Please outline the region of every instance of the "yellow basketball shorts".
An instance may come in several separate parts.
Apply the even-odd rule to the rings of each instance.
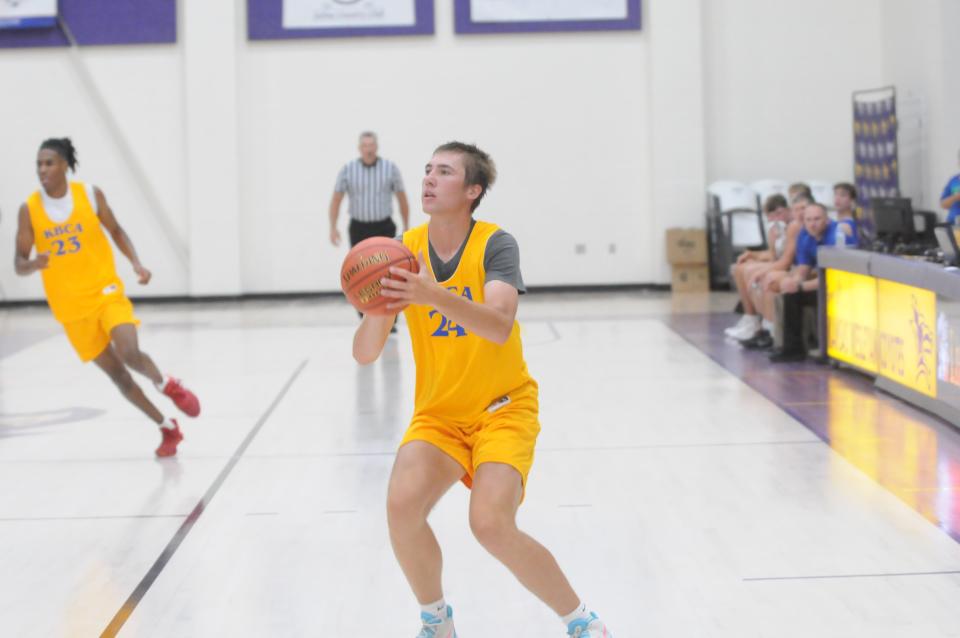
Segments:
[[[98,357],[109,345],[111,338],[111,332],[117,325],[128,324],[139,325],[139,320],[135,317],[132,303],[126,296],[119,294],[114,298],[105,302],[95,313],[82,319],[64,323],[63,327],[70,342],[80,359],[84,362],[88,362]]]
[[[540,430],[538,402],[538,385],[532,381],[494,402],[480,415],[476,421],[465,426],[445,423],[434,416],[415,414],[400,445],[416,440],[427,442],[435,446],[458,462],[463,467],[465,472],[461,480],[468,488],[472,487],[473,478],[479,465],[489,462],[502,463],[513,467],[520,473],[524,490],[533,461],[535,445]]]

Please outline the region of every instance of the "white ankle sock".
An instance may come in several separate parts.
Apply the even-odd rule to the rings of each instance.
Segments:
[[[162,374],[160,383],[156,383],[154,384],[158,391],[162,392],[170,378],[170,376],[166,374]]]
[[[159,423],[159,427],[163,429],[169,429],[171,430],[176,429],[176,425],[170,417],[166,417],[160,425]]]
[[[421,606],[421,610],[424,612],[443,619],[447,619],[447,605],[442,597],[440,600],[430,604]]]
[[[763,319],[761,323],[762,328],[767,331],[772,333],[774,329],[773,323],[767,319]]]
[[[581,602],[577,608],[569,614],[560,618],[566,627],[572,622],[579,619],[585,619],[589,618],[589,613],[584,603]]]

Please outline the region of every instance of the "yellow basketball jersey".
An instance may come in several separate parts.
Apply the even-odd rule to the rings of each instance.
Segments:
[[[519,325],[516,320],[507,342],[501,345],[475,335],[450,320],[434,308],[411,305],[404,312],[410,330],[416,369],[415,414],[434,417],[442,421],[457,424],[473,424],[481,414],[510,392],[531,381],[523,356]],[[497,225],[477,221],[470,233],[457,269],[451,278],[439,283],[453,293],[482,304],[484,300],[485,271],[484,256],[488,240],[498,229]],[[428,226],[423,225],[403,233],[403,243],[415,254],[429,255]]]
[[[73,202],[73,209],[69,219],[59,223],[52,221],[44,209],[40,191],[33,193],[27,201],[37,252],[50,252],[49,267],[41,272],[48,303],[55,318],[62,322],[70,322],[90,316],[106,301],[123,292],[123,284],[116,273],[113,251],[82,183],[70,182],[69,189]]]

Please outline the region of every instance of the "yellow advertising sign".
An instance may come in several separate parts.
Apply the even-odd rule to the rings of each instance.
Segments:
[[[878,374],[933,398],[937,397],[936,298],[935,292],[878,278],[877,291],[878,323]]]
[[[878,341],[877,325],[878,319],[877,292],[877,280],[871,276],[830,269],[826,269],[826,280],[827,352],[830,357],[873,373],[878,371],[877,345]]]

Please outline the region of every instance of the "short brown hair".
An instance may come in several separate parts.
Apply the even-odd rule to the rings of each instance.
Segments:
[[[841,182],[834,185],[834,191],[841,190],[845,191],[852,200],[857,200],[857,192],[856,188],[853,184],[845,182]]]
[[[808,184],[801,182],[791,184],[788,188],[788,194],[792,199],[801,194],[808,196],[812,199],[812,190]]]
[[[472,203],[471,212],[476,210],[487,191],[495,182],[497,175],[496,167],[491,157],[475,145],[452,141],[439,146],[435,149],[434,153],[447,152],[459,153],[462,157],[465,171],[464,186],[479,185],[482,189],[480,194]]]
[[[772,194],[766,198],[763,208],[765,213],[771,213],[780,208],[784,208],[788,207],[786,199],[782,194]]]

